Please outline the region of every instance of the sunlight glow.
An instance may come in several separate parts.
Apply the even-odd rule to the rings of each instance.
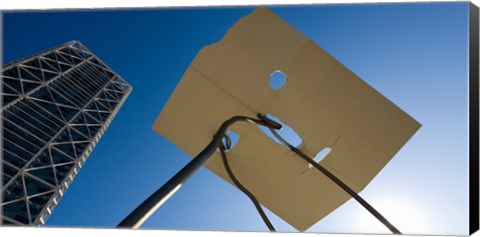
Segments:
[[[422,212],[421,208],[417,207],[411,203],[401,201],[388,200],[372,203],[372,205],[391,223],[404,234],[423,234],[428,233],[428,228],[425,217],[421,214]],[[365,233],[386,234],[390,233],[388,229],[379,222],[378,220],[368,213],[363,214],[358,217],[358,223],[357,230]]]

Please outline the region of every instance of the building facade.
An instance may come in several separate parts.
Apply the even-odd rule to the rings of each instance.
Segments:
[[[72,41],[5,65],[2,69],[2,95],[3,101],[1,109],[2,131],[2,185],[1,189],[2,201],[2,225],[43,225],[57,204],[130,93],[132,88],[129,84],[78,41]]]

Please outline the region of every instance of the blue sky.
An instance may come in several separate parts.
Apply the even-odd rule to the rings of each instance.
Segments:
[[[270,8],[279,16],[310,38],[376,89],[421,123],[422,127],[360,195],[368,201],[404,233],[421,234],[468,234],[468,76],[467,72],[468,40],[468,4],[464,2],[450,3],[339,5],[323,5]],[[133,209],[189,161],[189,156],[150,128],[188,66],[200,49],[221,39],[226,31],[239,19],[252,11],[252,7],[236,8],[191,8],[109,11],[47,11],[4,13],[3,18],[3,59],[5,63],[71,40],[79,40],[132,85],[133,91],[48,221],[46,226],[114,227]],[[144,228],[195,230],[225,230],[268,231],[247,197],[203,167],[167,202],[144,224]],[[309,229],[308,232],[369,233],[390,233],[357,203],[351,200]],[[292,227],[271,213],[267,213],[279,231],[295,231]]]

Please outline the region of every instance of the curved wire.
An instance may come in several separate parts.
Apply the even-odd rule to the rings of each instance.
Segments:
[[[225,137],[226,139],[226,147],[221,143],[220,142],[219,148],[225,169],[226,169],[228,175],[235,185],[247,196],[248,196],[255,206],[258,212],[267,226],[271,232],[276,232],[276,231],[274,227],[263,210],[259,202],[253,194],[241,184],[232,171],[227,159],[225,151],[230,148],[231,143],[230,139],[227,134]]]
[[[334,182],[350,195],[357,201],[365,208],[383,224],[394,234],[403,234],[394,226],[384,217],[375,209],[358,194],[342,181],[330,172],[325,168],[308,156],[299,149],[295,147],[290,144],[284,139],[273,129],[269,128],[271,132],[282,144],[302,158],[312,165],[314,167],[324,174],[331,180]]]
[[[117,227],[130,228],[138,228],[166,201],[204,164],[217,149],[222,142],[224,136],[230,126],[237,122],[247,122],[257,124],[271,128],[280,129],[282,125],[258,113],[257,118],[253,118],[245,116],[234,116],[223,122],[208,145],[191,161],[172,177],[162,186],[153,193],[138,206],[126,217],[117,225]]]

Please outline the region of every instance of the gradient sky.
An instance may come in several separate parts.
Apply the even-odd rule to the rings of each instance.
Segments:
[[[275,13],[314,41],[368,83],[421,123],[422,127],[365,189],[360,194],[404,233],[419,234],[468,234],[468,228],[468,24],[468,2],[445,3],[341,5],[321,5],[271,8]],[[188,162],[190,157],[150,128],[190,63],[201,48],[220,40],[228,29],[239,19],[252,11],[252,7],[236,8],[180,8],[140,10],[11,12],[3,14],[3,64],[71,40],[79,40],[133,86],[133,91],[47,222],[47,226],[102,227],[114,227],[133,209]],[[195,230],[223,230],[268,231],[249,199],[236,189],[203,167],[167,202],[144,224],[143,228]],[[390,233],[357,203],[351,200],[310,228],[307,232],[368,233]],[[280,231],[296,230],[267,210],[275,227]]]

